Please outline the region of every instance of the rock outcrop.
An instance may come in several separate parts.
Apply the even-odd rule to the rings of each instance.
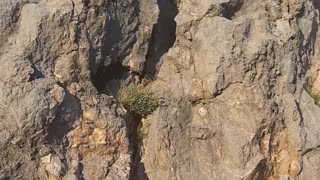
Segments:
[[[320,1],[314,0],[107,0],[0,0],[0,9],[0,179],[64,179],[68,180],[83,179],[149,179],[153,180],[172,179],[182,180],[213,179],[298,179],[316,180],[320,175],[320,106],[320,73],[320,30]],[[159,108],[152,114],[140,120],[122,107],[116,98],[118,89],[131,83],[144,82],[144,78],[151,82],[143,85],[159,97]],[[136,133],[144,134],[140,140]]]
[[[95,86],[100,87],[101,80],[93,79],[101,76],[97,74],[101,68],[117,63],[134,72],[142,73],[145,62],[152,30],[157,21],[159,11],[156,1],[151,0],[113,1],[97,0],[93,1],[69,0],[55,0],[51,1],[41,0],[5,0],[0,2],[0,64],[0,127],[0,151],[0,179],[129,179],[131,164],[131,150],[126,123],[126,112],[112,96],[108,96],[106,88],[99,89],[107,94],[99,94]]]
[[[160,107],[158,111],[144,120],[144,130],[148,135],[143,141],[143,153],[142,158],[147,176],[152,179],[317,179],[319,175],[319,109],[304,89],[309,70],[314,68],[312,77],[317,77],[319,60],[319,1],[253,1],[248,0],[238,1],[182,0],[179,5],[179,13],[175,19],[177,23],[177,38],[173,47],[162,58],[163,62],[156,80],[149,86],[159,95],[167,100],[167,106]]]

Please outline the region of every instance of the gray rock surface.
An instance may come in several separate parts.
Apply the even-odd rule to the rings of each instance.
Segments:
[[[113,97],[98,93],[92,82],[97,70],[101,67],[118,62],[132,71],[141,72],[144,65],[153,26],[157,20],[159,10],[156,1],[145,0],[115,1],[96,0],[92,1],[70,0],[55,0],[51,1],[43,0],[22,1],[2,0],[0,4],[0,106],[0,151],[0,179],[128,179],[130,174],[132,149],[129,144],[125,119],[126,111],[120,107]]]
[[[0,179],[48,179],[52,180],[105,179],[198,180],[227,179],[287,179],[316,180],[320,175],[320,108],[314,103],[320,92],[320,43],[319,20],[320,1],[314,0],[131,0],[0,0]],[[151,82],[143,84],[160,98],[159,107],[154,113],[141,120],[133,116],[119,104],[115,96],[120,86],[142,81],[147,75]],[[136,133],[144,136],[139,140]]]

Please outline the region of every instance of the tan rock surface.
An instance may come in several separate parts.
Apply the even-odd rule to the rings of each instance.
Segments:
[[[143,153],[142,158],[147,176],[151,179],[257,179],[317,179],[318,165],[317,157],[319,143],[318,128],[318,108],[305,90],[307,72],[318,72],[319,46],[317,35],[319,24],[319,2],[315,1],[214,1],[202,0],[204,1],[182,0],[179,5],[179,13],[175,19],[177,23],[177,38],[175,44],[162,59],[163,63],[156,80],[149,86],[160,96],[168,100],[170,105],[161,108],[146,120],[150,122],[146,128],[149,133],[143,142]],[[316,79],[313,90],[318,87]],[[311,156],[315,158],[312,163]]]
[[[320,108],[314,103],[320,92],[320,35],[319,30],[320,4],[317,0],[120,0],[0,0],[0,179],[37,179],[66,180],[97,179],[120,180],[130,179],[173,180],[285,179],[316,180],[320,177]],[[116,100],[119,87],[142,81],[143,86],[159,96],[159,108],[152,114],[142,119],[133,115]]]

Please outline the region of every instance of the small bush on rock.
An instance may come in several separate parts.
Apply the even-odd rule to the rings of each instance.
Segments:
[[[142,88],[136,85],[129,85],[131,86],[121,88],[118,93],[118,99],[121,104],[128,110],[132,113],[136,115],[138,115],[142,117],[145,117],[153,112],[157,109],[158,105],[158,98],[153,94],[152,93],[142,89]]]

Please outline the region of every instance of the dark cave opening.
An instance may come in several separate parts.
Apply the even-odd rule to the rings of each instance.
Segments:
[[[99,93],[101,93],[115,96],[120,88],[123,82],[130,76],[129,69],[121,64],[120,62],[116,62],[111,64],[106,67],[104,66],[100,66],[92,77],[92,82],[93,84],[96,88]]]
[[[236,0],[229,2],[225,3],[221,3],[221,12],[220,12],[222,16],[230,20],[232,20],[233,16],[235,16],[235,15],[242,7],[244,3],[243,0]]]
[[[150,44],[149,50],[146,57],[146,63],[144,75],[146,76],[153,77],[157,74],[159,67],[157,67],[161,65],[161,57],[174,45],[176,38],[176,23],[174,19],[178,13],[178,9],[176,4],[171,0],[157,0],[160,12],[157,24],[153,28]]]

